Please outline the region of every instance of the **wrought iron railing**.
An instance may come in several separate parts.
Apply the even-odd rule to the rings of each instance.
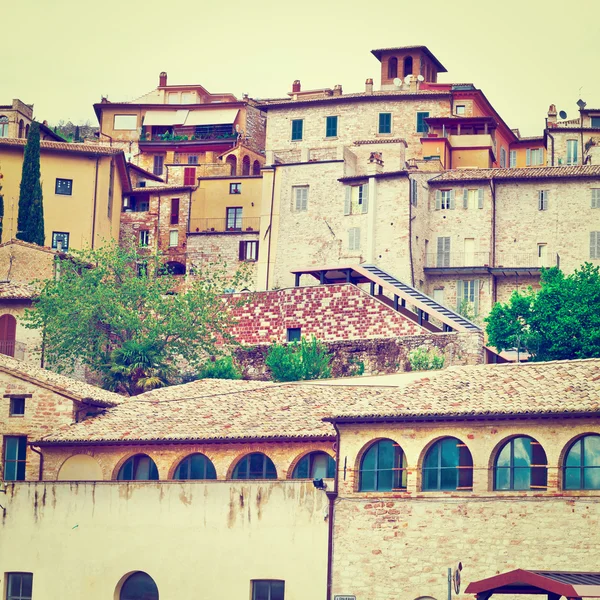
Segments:
[[[456,253],[451,252],[447,253],[428,253],[426,256],[426,268],[448,268],[475,267],[490,266],[490,255],[488,252]]]
[[[14,358],[18,360],[24,360],[26,349],[26,344],[16,341],[4,340],[0,340],[0,354],[6,355]]]
[[[260,217],[234,218],[190,218],[189,233],[200,233],[204,234],[219,233],[250,233],[259,231],[260,221]]]
[[[527,253],[499,254],[496,257],[496,268],[535,268],[559,266],[560,259],[558,254],[548,253],[543,256],[539,256],[539,252]]]

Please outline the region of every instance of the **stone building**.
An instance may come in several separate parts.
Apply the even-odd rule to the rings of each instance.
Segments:
[[[34,119],[33,110],[33,105],[29,105],[18,99],[13,99],[11,105],[0,105],[0,138],[26,139],[28,135],[31,123]],[[64,139],[49,128],[47,122],[43,121],[40,125],[40,140],[64,142]]]

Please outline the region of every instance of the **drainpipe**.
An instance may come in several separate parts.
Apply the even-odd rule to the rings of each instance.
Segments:
[[[554,161],[555,149],[554,151],[555,145],[555,140],[552,134],[548,131],[547,130],[547,135],[551,138],[552,142],[551,162],[551,165],[549,166],[554,166]]]
[[[411,273],[411,284],[414,288],[415,283],[414,270],[413,256],[412,233],[412,222],[413,218],[412,213],[412,200],[411,189],[412,181],[409,175],[408,179],[409,189],[409,254],[409,258]],[[417,180],[414,180],[416,186],[417,184]]]
[[[39,455],[40,459],[39,468],[38,480],[41,481],[43,480],[43,475],[44,457],[40,450],[38,450],[31,444],[29,444],[30,449],[34,452]]]
[[[96,158],[95,175],[94,193],[93,210],[93,216],[91,238],[91,248],[94,249],[95,245],[95,236],[96,214],[97,200],[98,180],[99,162],[100,158]]]
[[[268,249],[267,254],[266,277],[265,290],[268,291],[269,289],[270,258],[271,252],[272,227],[273,223],[274,197],[275,186],[276,170],[276,166],[272,164],[273,170],[273,176],[272,187],[271,200],[270,213],[269,228]]]
[[[326,600],[331,600],[332,596],[332,583],[333,575],[332,571],[333,553],[334,516],[335,514],[334,505],[338,494],[338,490],[340,449],[340,434],[337,424],[333,422],[333,426],[336,432],[336,466],[334,482],[334,490],[331,492],[326,492],[329,501],[328,518],[328,534],[327,557],[327,587]]]
[[[490,258],[491,266],[495,268],[496,258],[496,196],[495,183],[493,177],[490,180],[490,186],[492,202],[491,227],[491,254]],[[492,273],[491,283],[492,281],[492,298],[494,303],[497,302],[497,296],[496,277]]]

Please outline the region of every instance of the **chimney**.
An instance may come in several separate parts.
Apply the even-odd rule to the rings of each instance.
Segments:
[[[299,93],[301,90],[301,84],[300,80],[296,80],[293,82],[292,89],[292,93]]]
[[[373,79],[371,78],[367,78],[365,84],[365,94],[372,95],[373,93]]]
[[[555,126],[557,122],[557,113],[556,106],[552,103],[549,107],[547,118],[547,124],[550,126]]]
[[[343,92],[342,91],[342,86],[338,84],[337,83],[334,87],[333,92],[333,96],[341,96]]]
[[[166,87],[167,85],[167,73],[163,71],[163,72],[160,73],[159,78],[159,87]]]
[[[383,160],[381,152],[371,152],[367,165],[366,174],[369,176],[373,176],[377,174],[382,173],[383,169]]]

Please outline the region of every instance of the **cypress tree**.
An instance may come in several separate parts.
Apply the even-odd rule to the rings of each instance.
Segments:
[[[39,122],[33,121],[30,128],[24,153],[18,209],[17,238],[21,240],[43,246],[45,241],[44,228],[43,205],[42,188],[40,178],[40,143]]]

